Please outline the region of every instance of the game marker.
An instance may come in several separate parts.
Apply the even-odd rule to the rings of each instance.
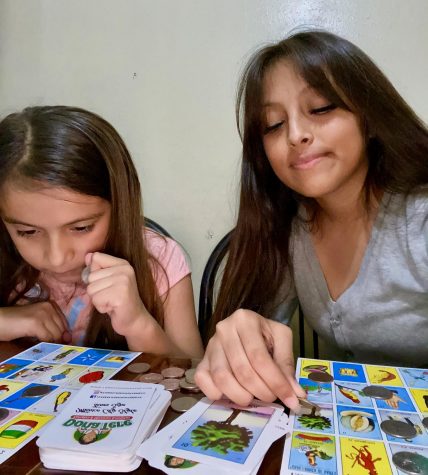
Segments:
[[[183,413],[190,409],[192,407],[198,402],[195,398],[187,396],[183,396],[185,397],[180,397],[176,399],[171,402],[171,407],[174,411]]]
[[[299,403],[300,405],[298,415],[313,415],[317,416],[320,415],[321,408],[316,404],[309,401],[307,399],[298,397]]]
[[[195,384],[190,383],[185,379],[181,379],[179,383],[180,388],[184,390],[185,391],[193,393],[197,393],[201,392],[200,388]]]
[[[428,430],[428,417],[425,417],[422,421],[423,426]]]
[[[146,373],[148,374],[143,374],[139,376],[139,381],[142,382],[158,384],[159,383],[164,379],[162,375],[157,373]]]
[[[310,372],[308,375],[308,379],[309,379],[315,382],[321,382],[319,383],[326,382],[332,382],[334,378],[328,373],[320,371],[313,371],[315,372]]]
[[[165,378],[180,378],[184,375],[185,371],[185,370],[179,367],[168,367],[161,371],[162,376]]]
[[[428,458],[424,457],[424,456],[417,453],[404,451],[401,451],[393,454],[392,459],[393,463],[403,472],[410,475],[428,475]]]
[[[385,420],[380,424],[380,428],[386,433],[397,438],[410,439],[414,438],[418,434],[414,426],[406,422],[394,420]]]
[[[164,386],[166,390],[170,391],[174,391],[179,389],[179,384],[180,380],[179,379],[171,378],[170,378],[162,380],[159,384],[160,384]]]
[[[83,268],[81,275],[81,279],[83,283],[87,285],[89,282],[89,277],[91,270],[90,266],[87,266]]]
[[[384,387],[380,386],[367,386],[362,389],[363,394],[369,397],[376,399],[380,399],[387,400],[392,398],[394,394],[392,391]]]
[[[143,373],[145,373],[151,369],[151,368],[150,364],[142,362],[140,363],[134,363],[130,365],[126,368],[129,372],[138,374]]]
[[[196,370],[197,369],[193,368],[185,371],[185,379],[188,383],[193,384],[195,384],[194,377]]]

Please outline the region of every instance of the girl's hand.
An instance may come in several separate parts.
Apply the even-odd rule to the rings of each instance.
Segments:
[[[90,271],[87,290],[94,306],[100,313],[106,313],[110,316],[113,328],[115,332],[126,337],[131,334],[136,324],[141,323],[145,319],[149,320],[152,319],[140,298],[133,267],[126,260],[97,252],[86,256],[86,263],[90,265]]]
[[[71,335],[69,331],[67,320],[59,308],[54,302],[47,301],[33,304],[21,305],[10,307],[0,308],[0,332],[2,341],[23,337],[35,337],[40,341],[64,343],[69,343],[71,340]]]
[[[300,406],[297,397],[306,397],[306,393],[297,383],[294,376],[295,369],[292,348],[292,333],[289,327],[281,323],[269,320],[252,311],[241,309],[217,324],[215,334],[209,342],[204,358],[197,368],[195,380],[204,393],[211,399],[219,399],[224,395],[236,403],[245,406],[251,403],[253,397],[268,402],[272,402],[278,398],[291,409],[296,409]]]

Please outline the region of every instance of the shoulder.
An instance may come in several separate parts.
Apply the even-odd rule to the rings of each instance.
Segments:
[[[172,287],[188,274],[190,274],[190,270],[183,250],[177,242],[170,238],[161,235],[147,228],[143,228],[143,238],[147,249],[152,259],[152,268],[156,284],[160,295],[166,293],[168,289]]]

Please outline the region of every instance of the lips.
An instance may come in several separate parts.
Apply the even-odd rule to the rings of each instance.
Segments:
[[[318,163],[324,158],[325,158],[326,154],[327,153],[323,152],[321,153],[317,153],[301,155],[295,160],[291,163],[291,167],[293,168],[300,169],[308,169],[314,166]]]

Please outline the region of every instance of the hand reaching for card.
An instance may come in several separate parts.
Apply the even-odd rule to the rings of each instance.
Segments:
[[[110,316],[113,328],[118,334],[125,336],[129,335],[136,323],[142,319],[152,319],[145,307],[140,297],[133,267],[126,260],[98,252],[86,255],[86,264],[90,266],[90,272],[88,278],[88,285],[87,290],[94,306],[100,313],[106,313]]]
[[[297,397],[305,397],[306,393],[297,383],[294,376],[294,360],[292,350],[292,332],[286,325],[267,319],[252,311],[246,310],[238,310],[228,318],[217,324],[215,335],[210,340],[205,355],[196,372],[195,379],[198,385],[209,398],[214,400],[220,399],[223,395],[240,405],[248,405],[254,397],[263,401],[272,402],[278,398],[291,409],[296,409],[300,406]]]

